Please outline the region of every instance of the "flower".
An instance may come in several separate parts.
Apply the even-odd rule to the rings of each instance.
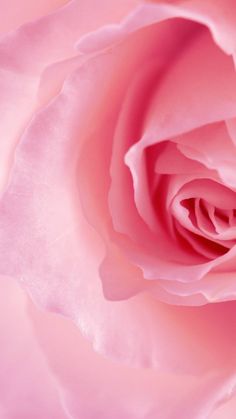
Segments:
[[[21,22],[31,22],[15,28],[19,23],[10,18],[0,41],[1,93],[1,148],[0,252],[3,298],[3,361],[8,358],[7,339],[17,348],[17,366],[22,364],[16,383],[23,393],[23,400],[29,395],[35,402],[31,405],[18,400],[9,390],[14,385],[15,369],[10,364],[3,409],[11,417],[48,417],[150,419],[202,418],[233,417],[235,398],[235,280],[236,199],[235,166],[236,158],[235,127],[236,75],[234,66],[236,9],[232,1],[197,0],[172,2],[101,1],[96,9],[94,2],[72,1],[66,2],[45,2],[37,10],[23,4]],[[15,335],[15,320],[24,334],[24,342],[33,353],[28,368],[20,342]],[[26,381],[35,376],[41,364],[39,382],[30,390]],[[20,288],[9,277],[19,280]],[[36,306],[43,307],[47,312],[42,313]],[[85,337],[93,343],[92,351]],[[50,312],[63,314],[68,320]]]

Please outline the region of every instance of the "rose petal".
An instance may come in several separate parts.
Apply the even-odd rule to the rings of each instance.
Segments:
[[[21,418],[28,419],[32,418],[39,419],[43,417],[63,419],[68,418],[63,407],[63,401],[57,384],[49,368],[43,352],[35,339],[31,323],[27,313],[27,304],[28,298],[24,291],[20,289],[19,285],[8,278],[1,278],[1,299],[0,340],[1,352],[0,367],[1,371],[0,390],[0,404],[3,411],[0,418]]]
[[[210,169],[217,170],[224,184],[229,185],[229,187],[236,187],[234,170],[236,162],[236,152],[234,144],[229,136],[224,122],[220,122],[204,126],[181,136],[178,137],[174,140],[178,143],[178,147],[185,156],[193,160],[200,162]]]
[[[218,240],[222,240],[225,246],[230,248],[231,246],[235,244],[234,240],[236,236],[236,229],[229,226],[229,224],[225,223],[226,225],[217,235],[217,233],[213,223],[210,218],[207,212],[207,207],[200,204],[200,200],[196,200],[195,203],[195,212],[198,225],[201,231],[205,234],[210,238]],[[231,242],[230,239],[232,239],[233,240]]]
[[[13,30],[27,22],[34,20],[46,14],[54,12],[58,8],[66,4],[70,0],[43,0],[39,2],[33,2],[29,0],[21,0],[21,4],[16,0],[2,0],[1,5],[0,30],[1,35],[6,32]]]
[[[178,13],[187,18],[199,22],[204,23],[211,31],[216,42],[229,54],[234,54],[236,49],[235,34],[235,25],[236,21],[235,16],[235,4],[234,0],[220,0],[213,2],[210,0],[188,0],[187,2],[182,0],[167,0],[161,3],[161,5],[158,4],[159,0],[147,0],[147,3],[151,2],[156,3],[156,8],[165,8],[172,14]]]
[[[0,88],[1,92],[0,105],[1,119],[0,134],[2,139],[1,143],[0,156],[1,171],[0,176],[0,191],[5,185],[13,159],[14,149],[19,137],[39,105],[37,102],[37,93],[41,72],[49,65],[55,61],[70,56],[74,54],[73,45],[78,35],[78,20],[76,16],[78,11],[75,2],[71,2],[63,8],[59,8],[54,14],[42,18],[34,22],[23,26],[16,31],[0,39]]]
[[[186,212],[186,209],[181,205],[181,201],[187,199],[196,198],[200,198],[204,199],[211,204],[218,208],[229,209],[233,209],[236,205],[236,197],[234,192],[221,184],[213,181],[209,179],[196,179],[186,183],[178,192],[175,196],[173,200],[172,205],[173,210],[181,213]],[[191,224],[188,217],[183,216],[182,220],[186,227],[190,227],[192,223]]]
[[[209,418],[210,419],[217,419],[234,418],[235,413],[236,409],[236,401],[235,388],[233,392],[229,391],[229,394],[226,394],[225,397],[226,401],[220,403],[220,405],[213,413]]]
[[[94,1],[83,1],[74,0],[65,2],[65,7],[57,7],[53,13],[42,17],[32,22],[25,24],[15,31],[2,37],[0,41],[0,87],[1,93],[0,104],[1,120],[0,135],[2,139],[0,153],[0,163],[2,168],[0,176],[0,191],[5,185],[13,158],[14,148],[20,135],[34,113],[45,100],[50,100],[54,94],[58,93],[58,85],[61,81],[59,75],[53,75],[47,83],[41,83],[40,102],[37,101],[37,93],[41,75],[47,67],[61,60],[66,60],[78,54],[74,48],[75,42],[84,34],[112,21],[116,22],[136,4],[136,0],[120,1],[117,8],[111,7],[111,3],[106,0],[100,1],[96,16],[91,11],[94,7]],[[25,18],[33,18],[36,12],[43,11],[46,6],[45,2],[26,2],[20,5],[20,11],[14,7],[10,7],[13,0],[7,3],[6,13],[10,13],[12,17],[21,19],[25,12],[26,5],[29,13]],[[58,5],[61,0],[50,0],[47,4],[48,10],[57,1]],[[68,72],[64,70],[62,75],[66,76]],[[8,21],[4,12],[4,22]],[[56,77],[56,88],[52,88],[55,84]],[[13,18],[12,24],[15,25]],[[14,118],[14,124],[11,123]]]
[[[133,419],[146,417],[152,419],[159,417],[166,419],[207,417],[218,405],[224,401],[235,385],[235,375],[228,371],[224,362],[224,369],[208,374],[204,374],[199,377],[161,373],[157,369],[133,368],[115,363],[94,353],[91,347],[82,337],[74,325],[61,317],[40,312],[30,304],[30,313],[36,336],[48,360],[49,365],[63,393],[66,407],[72,417],[95,418],[116,418]],[[191,352],[191,336],[188,348]],[[175,350],[174,341],[170,347]],[[194,353],[196,348],[192,348]]]
[[[142,271],[137,267],[131,264],[129,260],[125,256],[118,247],[114,245],[109,247],[109,254],[107,251],[106,257],[102,263],[100,267],[100,273],[102,280],[104,296],[110,300],[120,300],[129,298],[132,296],[144,291],[145,290],[152,289],[153,285],[149,282],[146,281],[143,277]],[[116,269],[113,269],[115,265]]]
[[[167,141],[164,143],[164,147],[161,151],[157,156],[155,164],[155,172],[159,174],[171,174],[169,175],[176,174],[199,174],[206,177],[209,172],[204,168],[204,166],[195,161],[189,159],[182,153],[180,151],[176,145],[173,141]]]
[[[218,374],[214,373],[196,377],[169,374],[143,368],[135,369],[117,364],[96,354],[72,323],[62,317],[43,312],[33,305],[26,294],[11,280],[1,277],[2,293],[2,316],[0,324],[1,332],[2,377],[5,381],[1,387],[1,400],[2,418],[9,417],[39,418],[43,416],[59,418],[76,417],[90,418],[95,415],[99,418],[121,417],[125,419],[136,418],[141,414],[154,419],[157,415],[161,414],[163,419],[181,417],[188,419],[190,415],[198,417],[201,412],[206,416],[232,393],[235,382],[234,378],[227,374],[227,370]],[[13,357],[9,358],[9,351],[14,353]],[[20,326],[21,335],[17,334]],[[224,404],[219,410],[225,409]]]

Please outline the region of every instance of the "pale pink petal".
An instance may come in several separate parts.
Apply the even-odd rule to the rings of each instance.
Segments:
[[[229,134],[235,146],[236,142],[236,118],[231,118],[233,119],[226,120],[226,126]]]
[[[58,8],[64,5],[70,1],[68,0],[42,0],[39,2],[28,0],[21,0],[20,2],[17,0],[1,0],[0,30],[1,35],[9,31],[13,30],[27,22],[34,20],[46,14],[54,12]]]
[[[9,168],[12,163],[14,148],[23,130],[38,107],[56,95],[62,83],[61,78],[67,76],[69,70],[73,69],[75,65],[63,67],[59,74],[53,73],[47,83],[42,83],[40,79],[46,67],[54,64],[59,61],[68,59],[77,55],[75,44],[84,34],[94,30],[108,23],[117,22],[136,5],[136,0],[120,1],[117,8],[107,0],[99,1],[96,15],[90,11],[94,9],[94,1],[61,1],[61,7],[52,8],[54,4],[59,6],[60,0],[52,0],[48,2],[29,2],[25,0],[15,7],[11,4],[16,2],[12,0],[3,5],[6,13],[2,13],[4,22],[10,22],[12,16],[13,29],[17,23],[13,19],[25,24],[18,29],[0,38],[0,88],[1,92],[0,105],[1,121],[0,134],[1,138],[0,159],[1,168],[0,181],[0,191],[4,187],[9,173]],[[49,12],[51,7],[53,13],[38,18],[37,13]],[[36,20],[24,23],[31,18]],[[40,83],[39,102],[38,99],[38,91]],[[21,22],[26,9],[25,19]],[[77,66],[82,60],[75,61]],[[14,124],[11,123],[14,118]],[[8,12],[10,15],[8,20]]]
[[[225,270],[218,272],[217,271],[206,274],[208,275],[197,281],[185,283],[170,281],[159,280],[159,281],[166,292],[170,294],[174,299],[176,304],[182,304],[180,297],[178,302],[178,296],[183,298],[181,299],[185,301],[186,305],[201,305],[207,302],[212,303],[220,301],[230,301],[235,300],[236,290],[235,275],[235,271],[230,271],[226,264]],[[233,263],[235,263],[235,255],[233,255]],[[185,300],[183,299],[186,297],[190,297]]]
[[[223,368],[211,373],[194,376],[180,374],[162,373],[156,369],[134,368],[116,363],[95,353],[73,324],[59,316],[43,313],[30,304],[29,310],[34,327],[35,334],[47,358],[50,368],[63,392],[66,406],[72,417],[88,419],[92,418],[105,419],[115,418],[132,419],[142,418],[155,419],[159,417],[163,419],[173,419],[206,418],[227,396],[232,390],[235,385],[235,377],[228,368],[225,362]],[[195,351],[196,347],[192,346],[190,332],[188,344],[188,352]],[[171,350],[175,348],[174,339],[171,344]],[[197,328],[194,333],[198,333]],[[213,352],[209,355],[214,356]]]
[[[109,251],[107,251],[106,257],[102,263],[100,267],[100,273],[102,280],[104,295],[106,299],[113,300],[120,300],[129,298],[132,296],[144,291],[153,289],[153,284],[152,284],[144,279],[141,269],[131,264],[127,258],[118,247],[113,244],[109,246]]]
[[[5,419],[39,419],[46,418],[65,419],[68,417],[63,407],[63,400],[60,393],[58,385],[48,367],[47,359],[35,339],[33,329],[27,313],[27,305],[28,297],[12,279],[1,277],[1,306],[0,329],[0,369],[1,373],[0,386],[0,406],[1,418]]]
[[[62,9],[58,9],[55,13],[23,26],[16,31],[0,39],[0,88],[1,92],[0,105],[1,119],[0,134],[1,138],[0,159],[1,168],[0,179],[0,191],[4,187],[9,173],[9,169],[13,160],[14,149],[22,132],[39,105],[37,101],[37,93],[41,74],[45,67],[51,64],[57,60],[63,59],[74,54],[74,43],[79,34],[78,27],[78,7],[75,2],[71,2]]]
[[[216,43],[228,54],[234,54],[236,49],[235,34],[235,15],[233,12],[235,5],[233,0],[219,0],[216,2],[202,0],[178,1],[169,1],[150,0],[141,2],[140,6],[133,10],[121,25],[111,25],[107,28],[103,28],[97,32],[89,34],[82,38],[78,44],[78,50],[85,52],[91,52],[95,49],[103,49],[108,47],[115,42],[118,42],[124,38],[127,32],[135,31],[146,25],[151,25],[157,22],[172,18],[182,18],[200,23],[209,28]]]
[[[236,391],[234,388],[234,392],[230,391],[225,396],[225,400],[220,403],[220,407],[216,408],[212,415],[210,415],[209,419],[234,419],[236,410]]]
[[[159,414],[164,419],[173,419],[195,417],[202,415],[206,417],[231,394],[235,385],[235,378],[229,373],[226,364],[224,369],[197,377],[186,375],[177,375],[144,368],[133,368],[115,363],[95,353],[73,324],[61,316],[44,313],[35,306],[18,286],[8,278],[1,278],[2,292],[1,345],[2,364],[1,371],[2,382],[0,402],[2,418],[39,418],[43,416],[53,418],[81,417],[85,419],[96,418],[130,418],[144,417],[155,419]]]

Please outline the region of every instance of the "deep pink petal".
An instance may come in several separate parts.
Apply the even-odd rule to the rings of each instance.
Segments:
[[[173,1],[173,5],[168,2],[164,2],[167,9],[178,11],[188,18],[205,24],[211,31],[215,40],[221,48],[222,48],[229,54],[234,54],[236,50],[235,33],[235,24],[236,20],[235,15],[235,4],[234,0],[218,0],[213,2],[210,0],[193,0],[185,1],[179,0],[181,1]]]

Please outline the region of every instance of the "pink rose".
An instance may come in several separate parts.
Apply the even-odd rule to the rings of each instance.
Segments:
[[[1,162],[0,240],[1,306],[1,346],[0,414],[3,419],[51,418],[102,419],[234,419],[236,408],[236,305],[236,98],[236,74],[234,64],[236,49],[236,6],[233,0],[146,1],[130,0],[100,0],[44,1],[39,4],[22,0],[20,11],[16,13],[17,1],[4,1],[1,22],[0,58]]]

